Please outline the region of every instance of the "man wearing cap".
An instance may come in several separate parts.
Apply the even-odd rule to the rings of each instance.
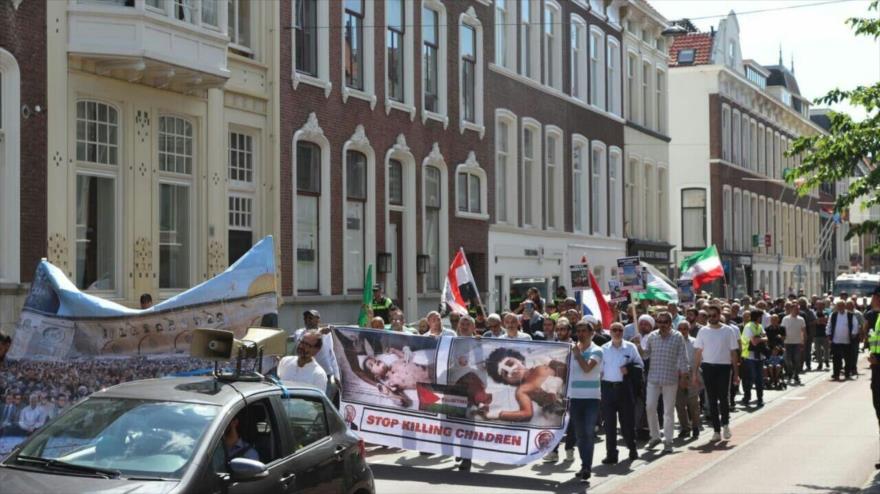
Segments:
[[[329,334],[329,330],[320,330],[322,342],[322,344],[317,350],[317,354],[313,357],[317,363],[325,372],[329,376],[333,376],[339,380],[341,373],[338,364],[332,351],[332,335]],[[303,312],[304,327],[296,330],[292,337],[287,338],[292,344],[292,348],[290,345],[288,353],[296,353],[305,332],[312,330],[319,330],[320,318],[320,313],[314,309],[310,309]]]
[[[381,317],[387,324],[390,320],[390,312],[393,306],[393,301],[389,298],[384,296],[381,284],[375,284],[373,287],[373,299],[370,307],[374,317]]]

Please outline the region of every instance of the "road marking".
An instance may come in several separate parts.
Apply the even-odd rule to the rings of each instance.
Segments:
[[[790,396],[783,396],[785,397],[781,397],[781,399],[786,400],[804,400],[807,398],[804,396],[794,396],[788,397]]]

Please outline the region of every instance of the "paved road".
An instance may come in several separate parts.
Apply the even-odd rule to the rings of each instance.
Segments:
[[[612,467],[598,465],[605,452],[603,444],[597,442],[593,480],[588,492],[654,493],[659,492],[692,493],[719,493],[860,492],[864,486],[880,494],[880,476],[876,480],[873,465],[880,453],[867,375],[854,382],[836,383],[828,381],[828,373],[809,373],[804,386],[766,393],[767,406],[760,410],[737,411],[732,420],[733,440],[710,446],[706,432],[697,442],[676,443],[676,452],[670,455],[648,451],[636,462],[624,462]],[[520,467],[476,463],[470,473],[455,472],[452,457],[422,457],[415,453],[381,448],[372,450],[369,460],[374,470],[378,494],[428,492],[479,494],[484,493],[585,492],[585,486],[572,478],[577,466],[563,461],[556,464],[537,463]]]

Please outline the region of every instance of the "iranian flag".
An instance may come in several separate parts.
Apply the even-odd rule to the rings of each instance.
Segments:
[[[693,290],[698,290],[702,285],[724,276],[722,264],[715,245],[713,245],[705,249],[684,259],[680,266],[681,274],[681,278],[686,279],[693,279]]]

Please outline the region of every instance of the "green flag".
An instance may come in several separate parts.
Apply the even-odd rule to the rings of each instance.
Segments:
[[[360,311],[358,323],[360,327],[368,327],[370,321],[369,320],[368,309],[372,302],[372,288],[373,284],[372,273],[372,264],[368,265],[364,280],[362,306]]]

